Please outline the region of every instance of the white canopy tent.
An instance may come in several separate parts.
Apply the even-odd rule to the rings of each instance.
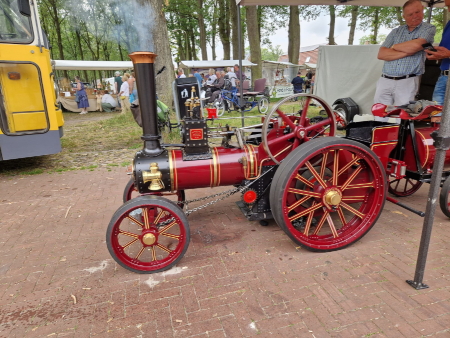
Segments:
[[[237,4],[242,6],[265,5],[346,5],[369,6],[373,6],[386,7],[384,6],[402,7],[406,0],[280,0],[276,1],[270,0],[236,0]],[[431,7],[444,7],[444,0],[422,0],[424,6]]]
[[[239,60],[214,60],[210,61],[206,60],[202,61],[190,61],[184,60],[186,61],[181,61],[180,66],[180,67],[185,68],[197,68],[201,69],[214,68],[218,68],[229,67],[234,66],[234,65],[239,63]],[[255,66],[257,65],[247,60],[242,60],[242,66],[247,67]]]
[[[90,61],[68,60],[52,60],[52,66],[57,70],[122,70],[133,69],[133,65],[131,61]]]

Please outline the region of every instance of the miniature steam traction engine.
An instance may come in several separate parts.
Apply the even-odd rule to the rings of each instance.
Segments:
[[[426,142],[418,151],[419,156],[429,156],[410,164],[404,158],[410,155],[403,145],[413,141],[406,136],[404,143],[398,142],[400,126],[386,123],[364,122],[347,127],[347,137],[335,137],[336,127],[334,115],[328,104],[318,97],[306,94],[294,94],[302,100],[301,108],[289,114],[282,106],[293,98],[288,97],[278,102],[260,124],[241,128],[209,128],[202,114],[195,88],[191,89],[190,99],[186,103],[186,114],[182,122],[183,144],[161,144],[156,121],[156,102],[153,64],[156,54],[137,51],[131,55],[137,77],[142,117],[144,148],[136,153],[133,165],[133,178],[125,189],[124,198],[125,202],[113,215],[107,231],[107,244],[112,257],[124,268],[140,273],[152,273],[169,269],[183,257],[189,245],[190,233],[187,216],[183,211],[185,190],[204,187],[235,186],[230,190],[224,192],[218,200],[235,193],[241,193],[239,206],[249,220],[262,220],[274,218],[277,223],[295,243],[314,251],[330,251],[344,248],[363,237],[377,221],[386,200],[388,183],[386,173],[393,179],[391,190],[399,191],[395,180],[405,179],[405,170],[415,171],[419,168],[428,172],[431,151]],[[324,107],[327,116],[312,114],[311,104],[313,100]],[[222,146],[210,146],[210,137],[222,137]],[[174,194],[179,201],[173,202],[165,198],[165,194]],[[138,190],[141,195],[131,199],[132,189]],[[416,130],[414,138],[421,137],[421,131]],[[235,145],[230,142],[232,137],[236,138]],[[397,148],[397,158],[392,157]]]

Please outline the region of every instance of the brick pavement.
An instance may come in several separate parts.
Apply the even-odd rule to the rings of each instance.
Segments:
[[[21,177],[0,177],[0,230],[0,337],[280,337],[450,337],[450,256],[449,220],[437,210],[424,282],[430,285],[430,289],[417,291],[406,284],[405,279],[413,279],[423,219],[393,205],[388,202],[377,224],[361,241],[341,251],[319,254],[297,248],[273,221],[266,228],[245,219],[234,203],[238,195],[189,216],[192,237],[190,247],[178,266],[166,272],[152,275],[141,275],[130,272],[115,264],[107,250],[105,240],[106,228],[113,213],[121,204],[122,191],[128,179],[122,168],[78,171]],[[419,192],[403,201],[424,211],[428,186],[424,186]],[[210,194],[210,188],[186,192],[188,200]]]

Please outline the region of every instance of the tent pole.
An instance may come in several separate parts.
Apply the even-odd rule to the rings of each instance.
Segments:
[[[240,83],[239,90],[240,95],[239,98],[239,107],[241,111],[241,119],[242,127],[244,127],[244,115],[243,94],[243,81],[242,76],[243,72],[242,63],[242,53],[243,53],[241,45],[242,37],[241,17],[241,13],[240,11],[241,7],[239,3],[237,6],[237,14],[238,18],[237,22],[238,36],[238,44],[239,64],[239,68],[241,76],[240,80],[239,78]]]
[[[432,14],[433,8],[433,2],[430,2],[429,5],[429,9],[428,14],[427,23],[431,23]]]

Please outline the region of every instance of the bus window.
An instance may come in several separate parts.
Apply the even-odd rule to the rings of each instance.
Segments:
[[[25,16],[20,12],[19,5],[20,0],[0,0],[0,43],[31,43],[33,39],[31,20],[30,16]]]

